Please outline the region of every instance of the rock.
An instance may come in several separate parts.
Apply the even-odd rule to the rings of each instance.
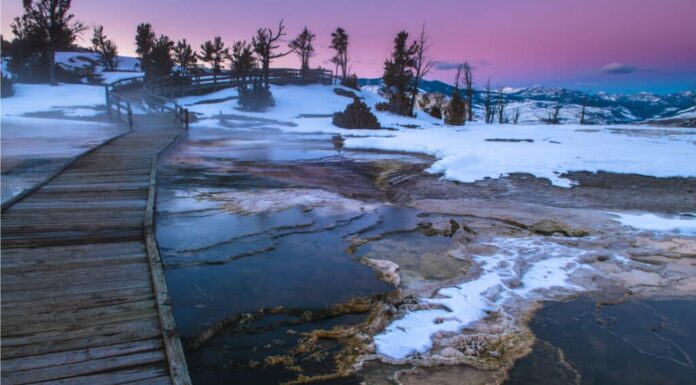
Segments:
[[[440,351],[439,355],[445,358],[458,359],[464,357],[464,354],[460,351],[452,347],[446,347]]]
[[[564,224],[551,220],[543,220],[527,227],[528,230],[536,234],[548,236],[555,235],[562,235],[570,237],[582,237],[590,235],[587,230],[580,228],[572,228]]]

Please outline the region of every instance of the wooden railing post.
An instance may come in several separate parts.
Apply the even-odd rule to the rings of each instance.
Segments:
[[[129,129],[131,132],[133,129],[133,117],[131,103],[129,102],[127,102],[128,119]]]
[[[108,116],[111,117],[111,104],[109,86],[107,85],[106,84],[105,89],[106,104],[107,112]]]

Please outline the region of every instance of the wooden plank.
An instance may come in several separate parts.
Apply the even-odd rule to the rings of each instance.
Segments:
[[[85,349],[74,350],[34,356],[29,359],[25,358],[2,360],[2,368],[4,373],[59,366],[66,364],[71,364],[90,360],[99,359],[141,352],[163,349],[161,338],[153,339]]]
[[[3,384],[44,383],[107,384],[135,383],[160,384],[190,384],[181,346],[175,331],[161,266],[153,266],[153,252],[146,242],[146,227],[149,200],[155,192],[157,154],[180,137],[181,129],[172,130],[172,121],[159,117],[137,117],[146,123],[130,134],[122,136],[72,162],[48,181],[24,196],[7,209],[2,218],[2,254],[0,318],[2,372],[0,376]]]

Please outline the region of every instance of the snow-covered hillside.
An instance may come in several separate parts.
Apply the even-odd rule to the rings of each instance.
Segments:
[[[344,109],[352,99],[335,94],[333,86],[312,85],[308,86],[273,86],[272,91],[277,105],[264,113],[255,113],[238,110],[236,100],[228,100],[236,91],[226,90],[204,96],[184,98],[180,100],[200,119],[192,126],[214,126],[233,129],[237,127],[226,120],[241,116],[266,120],[263,126],[297,132],[324,132],[344,135],[346,148],[379,149],[427,153],[438,158],[429,171],[440,174],[447,179],[464,182],[472,182],[488,178],[495,178],[513,173],[528,173],[549,179],[554,185],[568,187],[573,184],[563,174],[572,171],[601,171],[649,175],[658,177],[681,176],[696,176],[696,129],[668,129],[645,126],[597,125],[593,126],[569,125],[523,125],[470,123],[464,126],[445,126],[438,120],[422,112],[415,118],[397,116],[390,113],[374,111],[374,105],[384,99],[368,88],[358,93],[373,110],[382,125],[393,130],[346,130],[331,125],[331,113]],[[199,103],[207,100],[213,103]]]
[[[504,88],[503,92],[508,103],[505,109],[507,118],[511,120],[518,107],[520,114],[519,122],[538,123],[548,116],[550,108],[556,105],[562,105],[560,115],[562,123],[578,123],[582,104],[586,105],[586,121],[592,124],[604,124],[635,123],[658,119],[671,118],[685,109],[693,107],[696,102],[696,95],[691,90],[667,95],[659,95],[645,92],[631,95],[611,94],[600,92],[595,94],[560,88],[550,88],[536,85],[524,88]],[[444,94],[447,101],[454,89],[451,85],[438,81],[423,81],[420,87],[421,94]],[[481,120],[483,115],[484,91],[477,88],[474,95],[474,111],[477,119]],[[378,92],[382,85],[382,79],[361,79],[361,84],[374,92]]]
[[[98,53],[89,52],[56,52],[56,63],[64,69],[77,72],[93,72],[95,76],[94,80],[98,83],[107,84],[125,78],[145,75],[141,71],[139,59],[133,57],[119,56],[118,58],[116,71],[107,71],[100,65]],[[81,79],[85,83],[90,82],[90,79],[86,76]]]

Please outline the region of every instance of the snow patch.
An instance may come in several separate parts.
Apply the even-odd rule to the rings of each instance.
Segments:
[[[536,237],[528,238],[496,238],[489,244],[497,247],[500,251],[492,256],[476,255],[472,259],[481,266],[480,277],[456,286],[440,289],[434,297],[421,299],[424,303],[443,307],[442,309],[420,310],[407,313],[404,317],[393,322],[380,334],[375,337],[375,344],[377,353],[396,360],[404,359],[413,354],[426,352],[433,346],[432,335],[445,332],[456,333],[486,318],[489,312],[498,310],[505,311],[506,305],[513,302],[537,300],[542,300],[560,292],[579,291],[584,289],[568,281],[580,267],[579,258],[589,252],[562,245]]]
[[[688,214],[688,217],[664,217],[649,213],[639,214],[617,213],[609,213],[618,216],[614,220],[625,226],[632,227],[636,229],[648,231],[663,232],[670,232],[685,235],[696,235],[696,213]]]

